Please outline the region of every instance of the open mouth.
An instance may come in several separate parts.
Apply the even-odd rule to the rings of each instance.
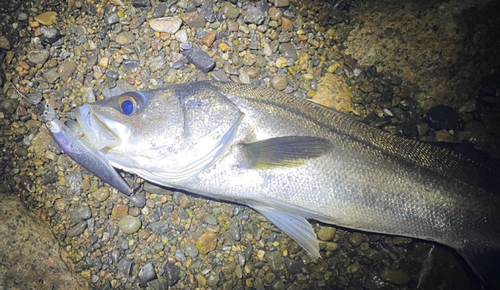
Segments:
[[[112,122],[97,114],[87,105],[83,105],[75,111],[76,118],[80,129],[83,136],[93,147],[99,150],[106,148],[110,148],[118,146],[121,142],[120,138],[110,129],[106,123],[110,124]],[[75,130],[79,130],[78,129],[75,125]]]

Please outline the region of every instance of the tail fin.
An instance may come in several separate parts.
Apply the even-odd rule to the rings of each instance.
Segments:
[[[494,289],[500,289],[500,246],[495,248],[476,248],[462,249],[458,251],[464,258],[473,270],[485,283],[485,284]]]

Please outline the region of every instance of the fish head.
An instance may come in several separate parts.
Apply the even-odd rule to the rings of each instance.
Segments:
[[[211,87],[198,84],[196,88],[185,86],[174,86],[157,90],[128,92],[93,103],[84,105],[77,109],[76,118],[87,140],[92,146],[101,151],[114,166],[138,174],[151,181],[184,179],[205,169],[217,159],[229,143],[243,115],[228,99]]]

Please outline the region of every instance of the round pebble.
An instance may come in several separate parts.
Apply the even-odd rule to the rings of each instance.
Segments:
[[[141,226],[141,221],[137,218],[129,215],[125,215],[118,223],[118,227],[125,233],[128,234],[132,234],[138,231]]]

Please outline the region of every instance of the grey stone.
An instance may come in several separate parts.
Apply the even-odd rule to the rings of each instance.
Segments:
[[[79,235],[83,233],[84,232],[88,225],[86,221],[82,221],[73,226],[68,230],[67,235],[69,237],[74,237]]]
[[[283,258],[280,253],[279,251],[267,251],[265,254],[265,258],[267,262],[267,264],[272,271],[276,273],[280,271],[280,266],[284,263]]]
[[[214,22],[216,19],[215,14],[213,9],[213,5],[211,1],[205,1],[201,7],[200,8],[200,15],[204,17],[206,21],[210,22]]]
[[[33,63],[36,64],[42,64],[42,65],[46,62],[49,57],[50,54],[48,50],[42,50],[44,49],[40,50],[30,50],[27,55],[28,60]]]
[[[237,8],[232,4],[228,2],[223,2],[221,10],[222,12],[226,17],[230,19],[234,19],[238,17],[240,13],[239,9]]]
[[[76,69],[77,65],[76,62],[75,62],[71,60],[66,60],[60,64],[58,68],[58,73],[60,77],[65,82]]]
[[[284,90],[287,86],[288,85],[288,81],[287,77],[283,74],[277,74],[272,78],[270,82],[272,87],[276,90],[280,91]]]
[[[182,21],[180,18],[176,17],[163,17],[159,18],[156,18],[149,21],[149,23],[152,29],[159,32],[164,32],[173,34],[178,31],[181,25],[182,25]]]
[[[197,47],[196,48],[195,46],[190,49],[182,52],[183,55],[187,58],[189,62],[193,64],[200,70],[205,73],[206,73],[212,70],[215,66],[215,62],[212,57],[211,57],[205,52]]]
[[[5,50],[10,50],[11,48],[11,43],[9,39],[5,36],[3,35],[1,36],[0,37],[0,49]]]
[[[117,13],[113,13],[105,16],[105,21],[107,25],[112,25],[119,22],[119,17]]]
[[[44,72],[44,76],[48,83],[53,84],[59,79],[59,75],[57,72],[57,68],[54,68],[47,70]]]
[[[175,285],[180,279],[180,270],[176,265],[169,263],[167,263],[164,267],[164,275],[170,287]]]
[[[69,212],[69,216],[71,220],[75,223],[89,219],[92,215],[91,210],[88,206],[83,206],[73,211]]]
[[[141,220],[137,218],[129,215],[125,215],[118,223],[118,227],[125,233],[128,234],[132,234],[138,231],[141,226]]]
[[[149,7],[150,5],[150,1],[148,0],[133,0],[132,3],[133,7],[139,8],[140,7]]]
[[[156,279],[156,275],[155,270],[152,264],[151,263],[147,263],[141,268],[138,275],[139,281],[139,283],[141,287],[145,287],[149,281]]]
[[[289,257],[284,257],[284,262],[285,266],[289,272],[293,274],[297,274],[301,272],[304,265],[303,261],[300,259],[293,259]]]
[[[115,41],[120,44],[123,45],[131,44],[135,42],[135,36],[132,32],[128,31],[123,31],[116,35]]]
[[[185,248],[188,255],[193,258],[197,257],[199,253],[198,249],[195,244],[191,243],[188,243]]]
[[[247,10],[244,15],[244,21],[247,23],[251,23],[259,25],[263,22],[265,18],[265,14],[264,11],[261,10],[254,6],[249,6],[247,9]]]
[[[16,110],[19,103],[20,102],[16,99],[4,99],[0,104],[0,111],[10,114],[13,114]]]
[[[294,61],[298,59],[298,55],[295,47],[292,43],[288,42],[284,43],[281,43],[279,46],[279,51],[283,57],[288,58],[294,60]]]
[[[167,9],[168,8],[166,4],[165,3],[161,3],[157,6],[156,6],[152,14],[152,17],[155,18],[160,18],[164,16]]]
[[[118,262],[117,266],[118,270],[122,272],[128,276],[130,276],[132,272],[132,269],[135,263],[129,259],[127,258],[123,258]]]

